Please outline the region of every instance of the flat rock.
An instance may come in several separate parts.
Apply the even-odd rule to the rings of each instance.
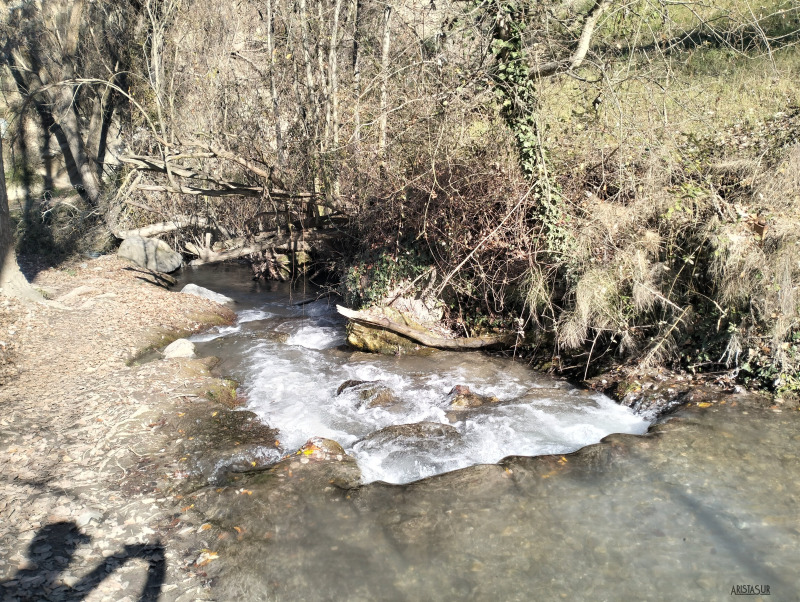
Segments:
[[[437,446],[442,443],[455,443],[461,440],[461,436],[457,429],[449,425],[425,421],[417,423],[398,425],[392,425],[379,430],[362,439],[361,443],[371,446],[378,445],[382,446],[393,443],[414,444],[433,444]]]
[[[182,255],[172,250],[166,242],[154,238],[131,237],[124,239],[118,250],[117,255],[122,258],[130,260],[141,267],[160,272],[168,273],[176,270],[181,267],[183,260]]]
[[[203,287],[201,287],[195,284],[187,284],[180,292],[208,299],[221,304],[233,302],[231,298]]]

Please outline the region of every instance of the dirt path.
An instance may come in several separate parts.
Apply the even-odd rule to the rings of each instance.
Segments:
[[[202,551],[202,526],[193,524],[181,509],[181,495],[175,493],[174,480],[181,478],[180,458],[169,457],[179,439],[166,417],[184,415],[181,406],[201,398],[205,390],[220,391],[220,381],[209,374],[209,363],[198,360],[157,360],[135,368],[125,365],[139,350],[234,317],[230,311],[205,299],[171,292],[157,285],[152,275],[110,256],[40,273],[34,282],[52,301],[46,305],[26,305],[0,297],[0,585],[0,600],[191,600],[207,598],[207,589],[195,562]]]

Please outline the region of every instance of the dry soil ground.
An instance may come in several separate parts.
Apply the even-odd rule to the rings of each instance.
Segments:
[[[170,451],[182,433],[163,428],[169,416],[183,416],[182,407],[220,384],[198,360],[157,360],[138,366],[129,366],[131,358],[144,348],[163,344],[183,331],[195,331],[234,317],[230,311],[208,300],[165,290],[150,273],[108,256],[40,272],[33,282],[51,301],[31,305],[0,297],[0,600],[195,600],[209,597],[201,566],[203,525],[193,524],[170,481],[180,478],[180,458],[158,457]]]

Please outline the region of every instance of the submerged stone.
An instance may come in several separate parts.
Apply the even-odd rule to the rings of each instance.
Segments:
[[[359,443],[363,445],[376,446],[383,446],[391,444],[412,444],[416,446],[424,443],[426,447],[442,443],[456,443],[461,441],[461,435],[456,428],[446,424],[425,421],[425,422],[389,426],[379,430],[367,436]]]

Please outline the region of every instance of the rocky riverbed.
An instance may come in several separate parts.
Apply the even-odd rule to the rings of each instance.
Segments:
[[[770,586],[770,600],[794,600],[800,584],[795,567],[800,538],[800,467],[795,453],[800,437],[800,411],[747,393],[726,395],[706,389],[645,436],[613,435],[571,454],[507,458],[498,464],[473,466],[406,485],[362,484],[358,464],[337,442],[316,438],[284,456],[279,434],[241,407],[236,384],[215,376],[215,358],[162,360],[154,350],[141,366],[131,361],[177,337],[233,318],[229,310],[208,300],[166,291],[151,274],[108,257],[42,272],[35,282],[55,302],[31,306],[0,300],[0,339],[6,342],[0,396],[0,596],[5,600],[335,600],[712,599],[727,597],[736,585]],[[362,442],[368,446],[399,435],[446,446],[459,435],[440,423],[409,428],[389,427]],[[634,388],[632,402],[651,410],[671,387],[655,379]],[[499,403],[454,386],[449,401],[463,400],[461,414]],[[372,383],[351,384],[338,392],[367,404],[384,391]],[[641,391],[655,392],[655,401],[643,404]]]

